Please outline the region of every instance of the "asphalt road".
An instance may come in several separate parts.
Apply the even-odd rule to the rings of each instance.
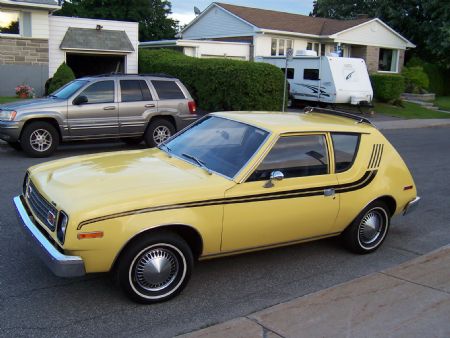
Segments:
[[[450,128],[425,128],[386,131],[386,135],[403,156],[414,176],[419,192],[423,199],[419,209],[409,216],[394,218],[390,232],[383,246],[373,254],[362,256],[352,254],[343,249],[337,240],[333,239],[245,255],[198,263],[188,286],[181,295],[169,302],[150,306],[138,305],[129,301],[111,281],[108,275],[94,275],[76,279],[61,279],[53,276],[27,245],[18,226],[11,199],[20,192],[25,168],[45,160],[27,158],[4,145],[0,146],[0,337],[65,337],[108,336],[167,337],[187,332],[240,316],[346,281],[395,265],[450,243],[450,181],[449,177],[450,159]],[[119,143],[64,145],[58,152],[57,158],[93,152],[128,149]]]

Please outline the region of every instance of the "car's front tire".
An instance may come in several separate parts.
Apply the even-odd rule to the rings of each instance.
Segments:
[[[47,122],[43,121],[37,121],[29,123],[25,126],[20,139],[20,143],[23,149],[29,156],[36,157],[46,157],[52,154],[56,149],[59,143],[59,136],[58,132],[55,127],[51,124]]]
[[[127,296],[133,300],[138,302],[147,304],[166,301],[180,293],[186,285],[190,277],[194,261],[192,252],[189,246],[182,238],[175,234],[171,233],[155,233],[139,239],[130,245],[121,257],[117,269],[117,275],[120,286]]]
[[[165,119],[158,118],[151,121],[145,133],[144,138],[145,142],[148,147],[155,147],[165,141],[172,136],[175,132],[175,128],[173,124]]]
[[[342,234],[342,237],[347,248],[356,253],[364,254],[372,252],[379,248],[386,237],[389,229],[390,221],[390,212],[386,204],[381,201],[375,201],[366,207],[355,219]]]

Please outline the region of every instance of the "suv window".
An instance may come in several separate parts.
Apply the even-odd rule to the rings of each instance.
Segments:
[[[167,99],[185,99],[185,97],[182,91],[178,85],[173,81],[167,81],[153,80],[152,83],[158,95],[160,100]]]
[[[335,172],[342,172],[350,169],[353,163],[356,156],[359,143],[360,136],[356,134],[350,134],[332,133],[331,135],[333,144],[335,161]]]
[[[268,180],[271,172],[277,170],[282,172],[285,178],[301,177],[308,176],[328,174],[328,159],[325,135],[304,135],[302,136],[285,136],[280,138],[262,162],[248,180],[251,181]]]
[[[107,81],[100,81],[95,83],[91,85],[80,94],[86,96],[89,104],[100,103],[114,103],[114,80],[109,80]]]
[[[121,94],[121,102],[145,101],[149,101],[153,100],[149,89],[146,81],[142,80],[120,80]]]

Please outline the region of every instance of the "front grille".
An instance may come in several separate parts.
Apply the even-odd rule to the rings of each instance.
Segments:
[[[52,231],[54,231],[56,223],[57,211],[55,207],[51,204],[39,193],[37,189],[30,180],[27,188],[26,197],[30,207],[35,217],[44,224]]]

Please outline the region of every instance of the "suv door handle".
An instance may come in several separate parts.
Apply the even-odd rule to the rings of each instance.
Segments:
[[[329,189],[324,189],[324,196],[334,196],[335,194],[335,189],[331,188]]]
[[[155,106],[155,104],[146,104],[145,107],[148,108],[154,108]]]
[[[108,107],[104,107],[103,110],[114,110],[117,108],[114,106],[106,106]]]

